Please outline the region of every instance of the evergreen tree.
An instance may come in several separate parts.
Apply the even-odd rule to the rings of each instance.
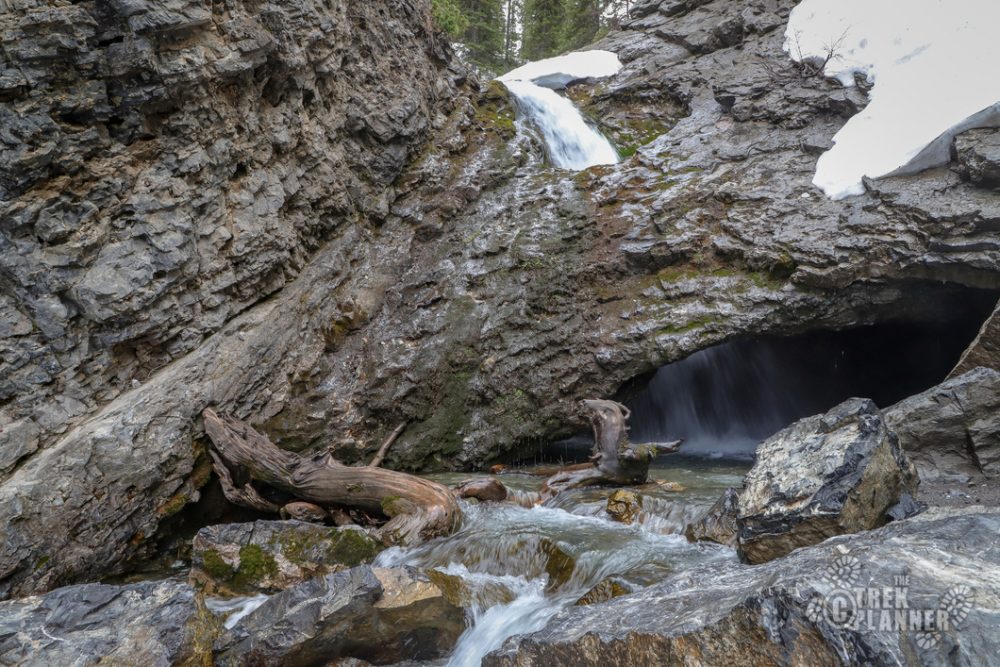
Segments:
[[[602,18],[606,4],[605,0],[566,0],[566,16],[562,41],[563,50],[573,50],[578,49],[591,43],[599,37],[602,31]]]
[[[505,70],[513,67],[518,62],[517,52],[520,41],[520,28],[523,18],[523,0],[506,0],[505,34],[504,43],[503,62]]]
[[[549,57],[562,51],[562,39],[564,32],[564,23],[566,19],[564,0],[525,0],[521,54],[523,59],[533,61]]]
[[[461,38],[468,26],[468,20],[463,13],[455,0],[432,0],[432,14],[439,28],[443,30],[447,33],[454,39]]]
[[[505,42],[505,16],[503,0],[459,0],[462,13],[469,20],[461,40],[467,46],[469,59],[475,64],[494,70],[502,68]]]

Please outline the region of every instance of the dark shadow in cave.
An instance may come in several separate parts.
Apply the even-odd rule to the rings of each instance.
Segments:
[[[617,397],[632,410],[631,439],[634,443],[685,438],[681,454],[720,457],[751,457],[759,442],[798,419],[823,412],[850,397],[872,398],[879,407],[886,407],[943,381],[996,303],[996,292],[963,289],[959,298],[929,296],[923,316],[838,331],[816,331],[788,337],[762,337],[738,340],[709,348],[625,384]]]

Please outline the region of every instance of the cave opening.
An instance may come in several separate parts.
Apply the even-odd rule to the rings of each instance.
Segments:
[[[904,292],[905,303],[893,305],[893,314],[870,318],[877,323],[836,330],[820,329],[789,335],[769,335],[740,338],[705,349],[625,382],[612,397],[631,409],[630,440],[635,443],[685,440],[679,453],[665,457],[674,461],[698,459],[753,459],[758,443],[799,419],[824,412],[850,397],[870,398],[882,409],[943,382],[997,304],[1000,291],[922,283]],[[592,445],[592,435],[583,432],[519,456],[512,464],[585,461]]]
[[[739,339],[703,350],[625,383],[615,397],[632,410],[630,438],[634,442],[655,442],[684,438],[681,454],[698,456],[752,458],[758,443],[800,418],[824,412],[851,396],[869,398],[883,408],[935,386],[946,378],[997,303],[997,292],[967,288],[958,293],[929,294],[914,312],[875,324],[840,330],[818,330],[790,336],[765,336]]]

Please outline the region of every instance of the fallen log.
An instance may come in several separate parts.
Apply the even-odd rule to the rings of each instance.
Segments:
[[[460,518],[460,510],[455,499],[445,486],[413,475],[372,466],[352,467],[344,465],[326,453],[308,457],[280,449],[246,423],[227,415],[220,415],[210,408],[203,411],[205,429],[213,444],[213,462],[227,498],[234,502],[261,509],[262,502],[272,508],[277,507],[263,499],[249,481],[237,486],[233,479],[247,479],[263,483],[328,510],[356,509],[368,514],[383,515],[389,519],[380,529],[380,536],[386,543],[406,545],[453,532]]]
[[[626,423],[631,413],[625,406],[614,401],[594,399],[581,401],[582,408],[588,413],[594,434],[594,447],[589,464],[580,464],[567,467],[551,476],[542,486],[542,495],[551,495],[567,489],[598,485],[627,486],[641,485],[647,482],[649,465],[660,451],[669,452],[676,451],[680,443],[633,445],[629,441]]]

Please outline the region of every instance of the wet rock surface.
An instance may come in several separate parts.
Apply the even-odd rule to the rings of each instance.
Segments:
[[[949,377],[960,375],[980,366],[1000,371],[1000,303],[991,316],[984,323],[978,335],[963,354]]]
[[[0,664],[33,666],[117,664],[159,667],[187,664],[198,664],[211,659],[212,639],[219,626],[197,598],[193,587],[179,579],[119,586],[86,584],[62,588],[44,595],[0,603]]]
[[[747,474],[737,502],[736,522],[739,555],[749,563],[762,563],[785,555],[800,547],[816,544],[835,535],[869,530],[888,522],[887,512],[906,494],[915,494],[918,484],[917,472],[873,402],[866,399],[850,399],[825,414],[803,419],[768,439],[758,447],[756,464]]]
[[[571,87],[568,93],[619,142],[626,161],[576,174],[549,168],[531,137],[516,140],[511,107],[502,97],[480,98],[442,41],[426,30],[428,3],[388,0],[368,3],[179,4],[20,6],[4,14],[5,58],[0,82],[12,141],[3,148],[0,307],[0,523],[9,527],[0,543],[0,596],[20,595],[118,570],[150,549],[164,520],[195,499],[208,474],[197,416],[208,404],[250,420],[281,446],[297,450],[331,449],[344,461],[366,460],[398,423],[408,423],[389,453],[386,465],[417,470],[477,466],[526,444],[570,433],[580,398],[613,395],[624,381],[731,338],[930,318],[973,288],[1000,289],[997,192],[953,168],[870,182],[864,196],[829,202],[811,184],[816,157],[865,98],[862,91],[801,74],[780,49],[791,0],[645,3],[637,16],[598,45],[617,51],[626,65],[616,77]]]
[[[900,443],[916,466],[922,482],[982,482],[1000,477],[1000,372],[986,368],[979,368],[948,380],[922,393],[906,399],[884,411],[886,423],[898,435]]]
[[[801,549],[782,559],[756,566],[722,563],[694,568],[642,591],[601,604],[571,608],[559,614],[544,630],[511,639],[483,660],[484,667],[656,666],[700,664],[919,665],[987,664],[993,660],[1000,623],[1000,551],[995,540],[981,539],[1000,530],[1000,513],[981,507],[962,510],[939,509],[871,532],[833,538],[820,545]],[[855,605],[846,600],[845,591],[860,603]],[[903,625],[895,625],[898,611]]]
[[[714,542],[735,548],[737,541],[737,528],[736,521],[739,504],[739,491],[731,488],[726,490],[723,494],[704,514],[685,526],[684,533],[688,540],[693,542],[702,541]]]
[[[606,513],[612,519],[619,522],[627,524],[632,524],[636,519],[642,510],[643,504],[643,497],[634,491],[623,489],[619,489],[611,493],[608,498],[606,504]]]
[[[449,650],[464,628],[464,611],[448,602],[439,588],[414,569],[383,569],[361,566],[346,571],[313,579],[273,596],[219,639],[215,644],[217,665],[263,664],[270,665],[324,665],[339,657],[353,657],[377,664],[390,664],[406,660],[436,658]]]
[[[331,527],[297,521],[257,521],[252,523],[237,523],[212,526],[200,530],[193,540],[191,579],[208,593],[227,594],[273,593],[309,579],[370,562],[385,547],[358,527]]]

